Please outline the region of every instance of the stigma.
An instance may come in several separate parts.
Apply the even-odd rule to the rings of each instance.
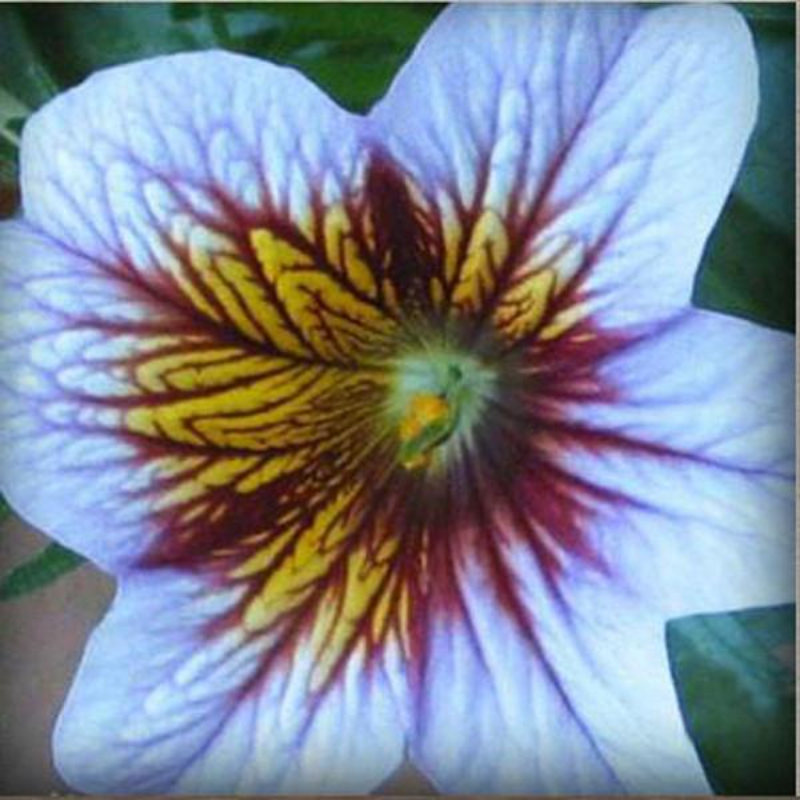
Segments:
[[[432,459],[435,449],[448,440],[456,428],[458,414],[457,409],[445,396],[432,394],[419,394],[412,397],[406,414],[400,422],[399,435],[401,443],[399,460],[406,469],[413,470],[428,466]]]
[[[397,365],[395,386],[392,395],[390,416],[398,441],[398,460],[401,466],[410,471],[417,471],[444,464],[451,454],[469,440],[471,430],[482,415],[493,382],[490,370],[470,356],[444,351],[427,349],[402,359]]]

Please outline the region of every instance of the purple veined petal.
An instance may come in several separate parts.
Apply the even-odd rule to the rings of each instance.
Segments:
[[[377,517],[368,482],[383,481],[396,444],[379,431],[373,410],[384,401],[387,370],[355,368],[383,356],[399,325],[379,272],[372,272],[364,255],[385,263],[365,206],[378,177],[368,171],[358,121],[336,108],[297,73],[236,56],[205,54],[160,59],[106,71],[49,104],[26,127],[22,144],[24,218],[0,227],[0,486],[23,517],[121,578],[121,597],[91,646],[60,726],[57,764],[77,789],[123,792],[139,787],[227,791],[236,782],[254,794],[278,787],[285,791],[317,790],[326,782],[342,791],[364,791],[389,773],[401,759],[405,720],[392,717],[383,660],[397,646],[396,619],[404,588],[386,565],[399,540]],[[187,662],[198,664],[214,653],[225,661],[214,674],[229,690],[193,704],[168,682]],[[262,706],[280,717],[288,738],[264,759],[239,750],[246,732],[253,748],[272,733],[247,721]],[[132,721],[134,745],[108,733],[149,698],[155,721]],[[379,730],[368,741],[346,744],[347,733],[373,713]],[[194,732],[161,730],[183,715],[197,723]],[[260,691],[240,684],[258,667]],[[403,678],[394,664],[392,678],[402,696]],[[188,597],[187,581],[205,587]],[[142,660],[132,671],[132,647]]]
[[[492,589],[492,583],[476,564],[469,564],[459,575],[463,608],[457,619],[439,620],[431,626],[426,661],[421,680],[416,722],[409,748],[411,758],[444,794],[616,794],[624,789],[580,719],[576,717],[564,692],[532,639],[521,630]]]
[[[448,8],[435,22],[370,118],[383,132],[389,151],[408,171],[441,222],[449,279],[447,292],[464,314],[494,317],[495,325],[521,340],[537,334],[543,303],[535,298],[551,293],[612,325],[646,321],[660,305],[687,305],[702,248],[731,186],[756,116],[757,70],[750,34],[736,11],[720,6],[682,6],[648,11],[633,6],[582,4],[489,5]]]
[[[54,743],[55,764],[69,783],[91,793],[276,794],[320,790],[343,793],[367,792],[402,761],[404,733],[400,723],[403,682],[398,679],[396,654],[387,651],[381,664],[368,671],[356,657],[349,663],[344,678],[324,698],[308,694],[305,682],[314,665],[310,652],[299,647],[282,669],[265,675],[265,657],[271,643],[236,628],[214,633],[208,627],[236,603],[236,591],[210,589],[207,582],[169,570],[156,574],[131,574],[124,579],[111,611],[92,636],[57,726]]]
[[[204,495],[218,487],[220,460],[238,468],[264,448],[265,436],[277,445],[287,438],[268,426],[255,438],[234,429],[267,408],[270,392],[286,399],[287,380],[309,389],[330,365],[329,383],[353,392],[352,363],[380,350],[397,325],[364,259],[365,152],[357,120],[336,107],[299,74],[245,57],[211,53],[163,58],[101,72],[40,110],[26,126],[22,144],[24,221],[6,224],[0,231],[3,318],[0,324],[3,376],[0,481],[13,504],[35,524],[110,569],[130,563],[149,549],[157,532],[148,486],[173,495],[180,475],[206,475]],[[212,406],[222,415],[240,415],[237,423],[216,423],[208,417]],[[186,412],[192,399],[203,401],[196,414]],[[176,510],[167,497],[161,508]]]
[[[571,422],[551,433],[566,448],[565,468],[589,484],[631,499],[632,505],[598,515],[592,529],[596,548],[621,577],[626,589],[656,607],[667,617],[786,602],[793,596],[794,465],[795,445],[794,336],[714,313],[695,310],[685,313],[630,348],[620,350],[600,366],[600,372],[619,389],[615,402],[572,404],[569,413]]]
[[[149,309],[135,298],[120,296],[108,285],[94,278],[89,263],[57,249],[20,222],[4,222],[0,227],[0,340],[0,392],[0,476],[4,497],[33,524],[107,568],[135,561],[153,541],[157,530],[147,524],[148,506],[139,493],[151,477],[145,465],[137,466],[135,446],[115,434],[125,411],[99,402],[81,403],[81,394],[98,401],[105,396],[117,400],[131,393],[130,381],[123,370],[109,370],[115,354],[131,344],[129,335],[108,336],[102,328],[60,327],[60,313],[66,306],[80,313],[101,308],[107,320],[126,326],[128,321],[147,318]]]
[[[422,709],[411,751],[443,791],[513,791],[577,793],[603,791],[694,793],[708,791],[701,767],[682,723],[667,658],[663,627],[667,620],[681,615],[787,602],[794,596],[794,340],[790,336],[709,312],[685,311],[598,360],[598,377],[615,391],[603,399],[541,389],[536,412],[541,431],[538,447],[551,456],[549,474],[531,475],[530,488],[560,475],[571,503],[582,510],[583,550],[567,546],[564,522],[537,526],[547,496],[532,489],[519,502],[527,520],[496,503],[492,528],[497,546],[492,560],[475,556],[461,569],[462,622],[433,634],[429,660],[423,670]],[[537,762],[548,736],[584,755],[572,758],[563,749]],[[510,742],[482,761],[466,742]],[[457,687],[455,706],[435,702],[446,685]],[[519,534],[529,526],[540,535],[527,541]],[[456,719],[466,719],[466,730],[454,733]],[[552,556],[549,563],[534,546],[535,542]],[[546,417],[557,404],[563,418]],[[580,775],[578,763],[596,770]],[[505,759],[505,775],[493,768]],[[541,716],[536,703],[553,710]]]
[[[561,583],[569,608],[549,591],[538,564],[524,548],[510,548],[504,556],[509,574],[517,582],[521,616],[517,620],[499,611],[503,606],[477,570],[463,582],[467,621],[458,626],[442,627],[431,649],[417,731],[411,746],[412,755],[442,791],[553,794],[653,794],[660,792],[695,794],[709,791],[697,754],[684,728],[668,666],[664,635],[664,617],[623,596],[614,604],[602,601],[602,589],[578,609],[572,607],[573,589],[567,576]],[[449,686],[452,700],[448,705],[435,702]],[[589,593],[584,575],[581,596]]]
[[[24,131],[21,155],[21,186],[25,220],[55,240],[86,257],[108,262],[116,257],[153,280],[171,263],[168,254],[182,248],[213,250],[254,214],[265,223],[273,216],[304,231],[313,223],[313,189],[324,190],[327,206],[341,200],[364,162],[358,157],[363,144],[356,119],[339,108],[299,73],[248,57],[220,52],[207,52],[164,57],[99,71],[77,88],[64,93],[31,118]]]

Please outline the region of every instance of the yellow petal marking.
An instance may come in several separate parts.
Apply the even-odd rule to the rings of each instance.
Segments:
[[[291,526],[269,532],[257,551],[246,559],[241,565],[230,571],[229,575],[233,580],[253,577],[268,570],[270,566],[274,564],[279,554],[294,538],[297,534],[297,526]]]
[[[530,257],[516,269],[498,301],[491,317],[496,330],[510,345],[532,336],[545,340],[556,338],[569,329],[586,315],[586,309],[574,304],[560,311],[542,327],[546,315],[558,301],[558,297],[583,263],[584,249],[576,239],[563,235],[557,235],[536,244]]]
[[[506,226],[500,216],[494,210],[486,209],[481,214],[471,234],[465,259],[462,263],[453,295],[453,302],[462,313],[479,312],[487,298],[496,286],[497,276],[509,255],[510,247]]]
[[[295,325],[320,357],[331,362],[351,362],[361,357],[372,357],[392,346],[397,328],[396,323],[388,317],[376,306],[360,298],[346,287],[333,273],[323,271],[310,257],[270,231],[262,228],[251,235],[253,245],[267,277],[275,287],[278,298]]]
[[[385,305],[389,308],[391,312],[397,315],[401,313],[401,310],[396,290],[393,284],[387,279],[382,280],[382,292]]]
[[[459,261],[459,255],[463,234],[463,230],[459,222],[452,199],[446,192],[439,192],[438,203],[443,243],[444,248],[443,259],[444,276],[448,285],[452,285],[456,279]]]
[[[210,229],[197,226],[190,227],[186,224],[187,232],[182,229],[174,234],[188,249],[188,267],[165,251],[161,256],[167,260],[165,265],[190,303],[205,316],[221,324],[231,324],[246,337],[256,342],[269,342],[279,351],[289,355],[310,356],[311,352],[290,329],[273,299],[268,294],[262,278],[237,252],[237,245],[229,238]]]
[[[183,351],[161,356],[157,354],[138,365],[134,371],[136,383],[149,392],[175,391],[190,392],[227,385],[236,380],[271,374],[285,368],[285,362],[273,361],[257,356],[250,356],[237,348],[213,346],[200,349],[187,344]]]
[[[440,311],[444,310],[445,298],[445,291],[441,281],[438,277],[433,277],[430,282],[430,296],[435,310]]]
[[[557,277],[549,268],[527,274],[505,293],[492,314],[492,320],[496,328],[508,342],[518,341],[534,331],[542,320],[551,300]]]
[[[244,297],[255,295],[259,289],[249,268],[233,257],[236,252],[235,244],[228,238],[212,231],[202,228],[193,228],[189,238],[189,256],[191,265],[196,274],[222,307],[230,321],[246,336],[256,341],[265,341],[265,335],[248,312]]]
[[[270,457],[268,461],[235,484],[234,488],[237,493],[244,494],[249,494],[267,485],[285,474],[296,471],[308,463],[311,451],[307,448],[291,451],[284,455]]]
[[[370,267],[361,257],[358,244],[353,235],[352,223],[343,205],[335,204],[325,212],[323,227],[326,257],[329,263],[341,274],[345,276],[356,290],[374,299],[377,295],[377,283]]]
[[[239,576],[245,575],[257,577],[260,571],[269,571],[266,579],[245,610],[243,620],[246,630],[253,632],[266,629],[281,616],[298,607],[308,600],[310,595],[319,589],[318,581],[327,574],[340,555],[342,546],[350,530],[350,520],[345,512],[351,503],[355,490],[351,488],[337,494],[332,501],[317,512],[311,525],[305,530],[294,530],[291,539],[281,540],[285,543],[289,542],[290,554],[277,563],[282,547],[268,548],[250,559],[235,574]]]
[[[240,329],[250,333],[251,337],[262,341],[268,339],[279,351],[288,355],[311,356],[310,351],[291,330],[282,316],[277,306],[271,301],[259,280],[252,274],[252,270],[240,260],[227,256],[219,256],[216,261],[219,272],[232,287],[230,294],[231,298],[226,305],[233,318],[239,320]]]
[[[196,397],[189,396],[135,408],[126,413],[125,422],[129,431],[178,443],[260,451],[323,441],[341,429],[344,417],[358,406],[347,394],[364,395],[364,403],[377,398],[369,393],[378,390],[377,376],[371,381],[358,374],[280,361],[270,374],[227,387],[219,386]]]
[[[555,315],[552,321],[542,329],[538,335],[538,338],[544,341],[554,340],[570,330],[587,317],[589,313],[588,305],[576,303]]]
[[[153,510],[159,512],[177,505],[185,505],[205,495],[211,490],[223,487],[229,487],[237,476],[250,470],[259,463],[259,457],[220,457],[204,469],[194,472],[189,479],[179,484],[174,488],[159,495],[153,505]]]
[[[373,553],[361,546],[348,556],[342,585],[332,587],[329,591],[329,599],[321,604],[310,637],[311,646],[316,653],[315,665],[311,676],[310,689],[314,691],[322,687],[345,653],[351,656],[354,644],[358,640],[361,626],[374,603],[377,607],[379,594],[387,590],[387,579],[392,566],[392,559],[399,547],[399,536],[386,536]]]
[[[218,323],[223,322],[223,316],[208,300],[204,294],[186,273],[186,267],[179,259],[168,252],[162,252],[160,257],[162,265],[175,281],[182,293],[197,310],[206,317]]]

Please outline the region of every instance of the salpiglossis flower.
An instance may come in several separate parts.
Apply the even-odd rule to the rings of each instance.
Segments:
[[[360,792],[374,787],[407,756],[442,790],[465,792],[684,792],[707,787],[682,723],[664,652],[664,621],[674,615],[780,601],[792,594],[792,337],[690,307],[691,287],[703,246],[736,175],[757,109],[757,73],[751,38],[737,12],[721,7],[640,8],[590,5],[451,7],[438,18],[386,95],[365,118],[344,112],[295,71],[221,52],[166,57],[103,71],[38,111],[23,132],[21,217],[0,227],[1,489],[24,517],[119,578],[117,600],[90,643],[55,732],[55,761],[73,787],[92,792]]]

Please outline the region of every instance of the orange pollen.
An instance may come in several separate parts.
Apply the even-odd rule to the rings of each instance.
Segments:
[[[401,442],[407,442],[418,436],[428,426],[446,420],[450,414],[451,410],[450,406],[446,399],[438,395],[430,394],[418,394],[413,397],[407,412],[401,421],[399,433]]]

